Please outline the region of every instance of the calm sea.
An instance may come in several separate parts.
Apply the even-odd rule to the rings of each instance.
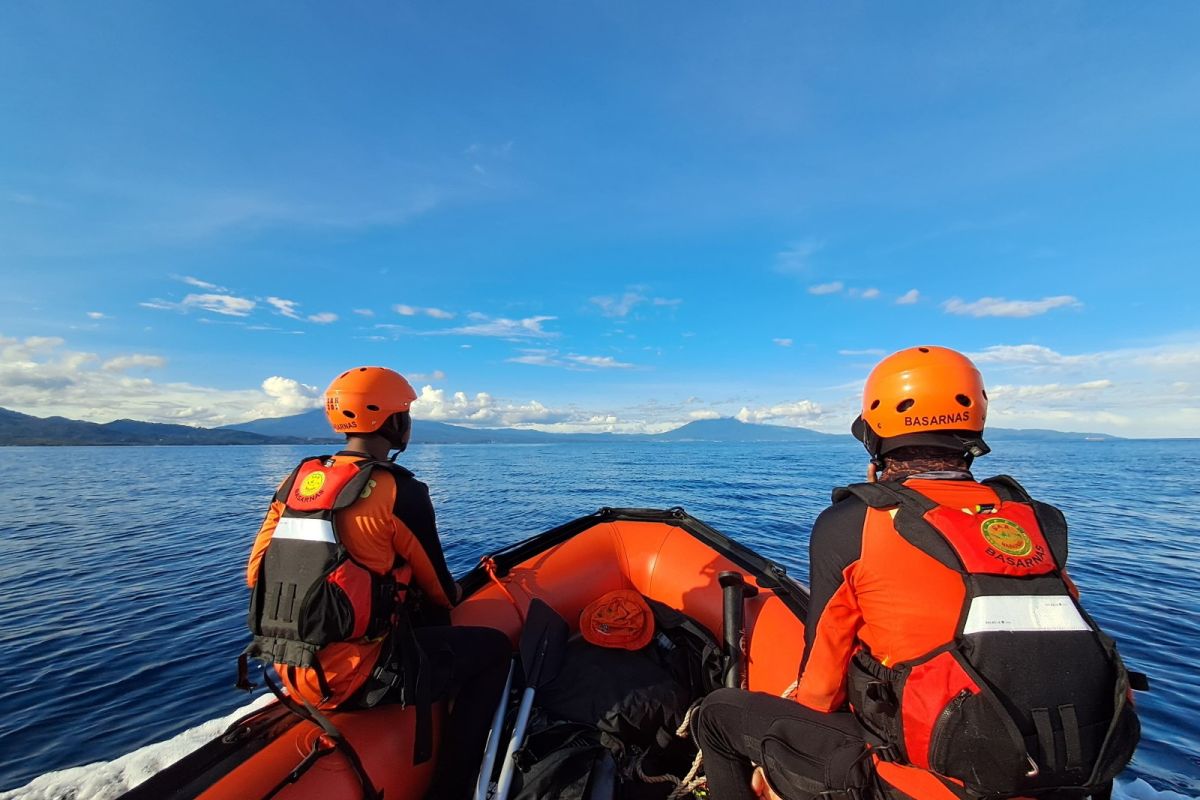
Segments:
[[[244,562],[273,487],[310,448],[286,447],[0,448],[0,790],[20,786],[44,772],[112,758],[234,710],[248,700],[233,688],[235,658],[246,640]],[[1160,788],[1200,797],[1200,537],[1197,533],[1200,457],[1196,442],[1138,442],[1005,443],[980,463],[977,474],[1012,473],[1036,496],[1063,507],[1072,526],[1071,569],[1090,610],[1119,642],[1128,663],[1152,676],[1153,692],[1139,696],[1145,735],[1130,773]],[[416,446],[400,460],[430,485],[451,567],[461,573],[482,553],[606,506],[684,507],[696,516],[781,562],[804,581],[808,532],[833,486],[860,479],[864,457],[848,439],[834,444],[740,445],[689,444]]]

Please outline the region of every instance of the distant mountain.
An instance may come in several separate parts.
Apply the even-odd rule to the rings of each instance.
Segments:
[[[1124,441],[1126,438],[1100,433],[1067,432],[1045,429],[1023,429],[989,428],[985,432],[985,438],[988,442],[1009,441],[1063,441],[1067,440],[1080,441]]]
[[[122,420],[102,424],[57,417],[41,418],[0,408],[0,445],[248,445],[301,443],[301,439],[285,437],[273,437],[233,430],[215,430],[178,425]]]
[[[645,437],[652,440],[679,442],[688,441],[711,442],[781,442],[804,441],[827,441],[838,436],[804,428],[746,423],[734,418],[718,418],[693,421],[672,430]]]
[[[771,442],[827,440],[833,436],[803,428],[750,424],[731,418],[693,421],[673,430],[657,434],[576,433],[554,433],[525,429],[499,428],[473,428],[426,420],[414,420],[412,443],[525,443],[643,441],[684,442]],[[315,409],[299,414],[280,418],[264,419],[228,426],[224,429],[270,435],[284,435],[316,440],[338,441],[331,435],[323,410]]]
[[[293,437],[304,439],[337,442],[344,438],[335,434],[331,430],[323,409],[313,409],[302,413],[283,417],[257,419],[249,422],[223,426],[216,430],[238,431],[273,437]]]
[[[0,445],[197,445],[338,443],[342,439],[331,432],[321,408],[286,417],[261,419],[215,429],[124,420],[101,424],[56,417],[40,418],[0,408]],[[829,434],[803,428],[745,423],[731,417],[693,421],[672,430],[657,434],[555,433],[525,429],[499,428],[473,428],[426,420],[414,420],[412,441],[418,444],[449,444],[607,442],[719,442],[734,443],[817,442],[849,437],[845,434]],[[1119,441],[1120,437],[1091,433],[1073,433],[1039,429],[989,428],[985,437],[991,442]]]

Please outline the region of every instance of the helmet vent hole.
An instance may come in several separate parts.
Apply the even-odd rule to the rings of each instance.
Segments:
[[[366,367],[361,367],[357,370],[360,372],[367,371],[368,368]]]
[[[870,406],[870,410],[875,410],[879,407],[880,403],[880,400],[876,399],[877,400],[874,400]]]
[[[379,406],[372,404],[369,404],[365,407],[370,411],[377,412],[381,409]]]
[[[898,404],[896,408],[897,412],[903,413],[911,408],[915,403],[914,399],[909,398],[902,401]]]
[[[922,353],[927,353],[929,352],[929,348],[925,347],[919,347],[918,350]]]
[[[352,419],[356,417],[355,412],[348,410],[343,410],[342,412],[345,417]]]
[[[970,398],[963,394],[957,394],[955,397],[956,402],[958,402],[961,406],[968,407],[972,406],[972,402]]]
[[[986,395],[986,390],[981,390],[981,392],[983,399],[987,400],[988,398],[987,393]]]

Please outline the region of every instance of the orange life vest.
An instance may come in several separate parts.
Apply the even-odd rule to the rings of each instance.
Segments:
[[[921,491],[903,483],[858,484],[835,492],[835,500],[851,493],[868,504],[862,552],[864,582],[878,574],[907,585],[902,591],[859,591],[867,623],[857,635],[862,646],[851,663],[848,688],[852,706],[874,736],[882,756],[944,775],[975,796],[1005,797],[1059,791],[1100,792],[1131,758],[1140,731],[1128,698],[1129,678],[1112,642],[1083,610],[1063,569],[1044,532],[1050,526],[1063,526],[1057,538],[1065,542],[1065,522],[1054,507],[1034,502],[1014,480],[1003,477],[984,482],[917,481]],[[890,598],[909,607],[904,613],[888,616]],[[927,621],[918,629],[905,627],[921,616]],[[919,615],[910,607],[925,602]]]
[[[374,469],[390,466],[372,461],[341,462],[322,457],[303,460],[275,496],[285,507],[267,545],[251,595],[249,623],[254,638],[243,655],[283,666],[316,670],[325,699],[330,696],[317,655],[319,649],[333,643],[374,639],[393,631],[398,624],[411,570],[398,557],[391,572],[377,573],[357,562],[342,543],[336,527],[336,513],[358,500]]]

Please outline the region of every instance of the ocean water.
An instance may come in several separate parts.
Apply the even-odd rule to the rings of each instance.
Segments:
[[[306,447],[182,447],[174,448],[0,448],[0,797],[97,797],[156,768],[220,728],[220,720],[252,700],[233,688],[236,656],[246,640],[244,562],[272,489],[300,457],[320,452]],[[1123,796],[1135,798],[1200,797],[1200,545],[1195,504],[1200,497],[1200,456],[1193,441],[1004,443],[978,465],[977,475],[1012,473],[1036,496],[1064,508],[1072,529],[1070,568],[1090,611],[1116,639],[1130,667],[1150,673],[1154,691],[1137,697],[1145,733],[1134,763],[1123,777]],[[480,554],[606,506],[683,507],[701,519],[787,565],[794,576],[806,579],[808,531],[834,486],[861,479],[864,459],[856,443],[770,445],[668,444],[418,445],[399,459],[431,487],[449,562],[457,574],[472,566]]]

